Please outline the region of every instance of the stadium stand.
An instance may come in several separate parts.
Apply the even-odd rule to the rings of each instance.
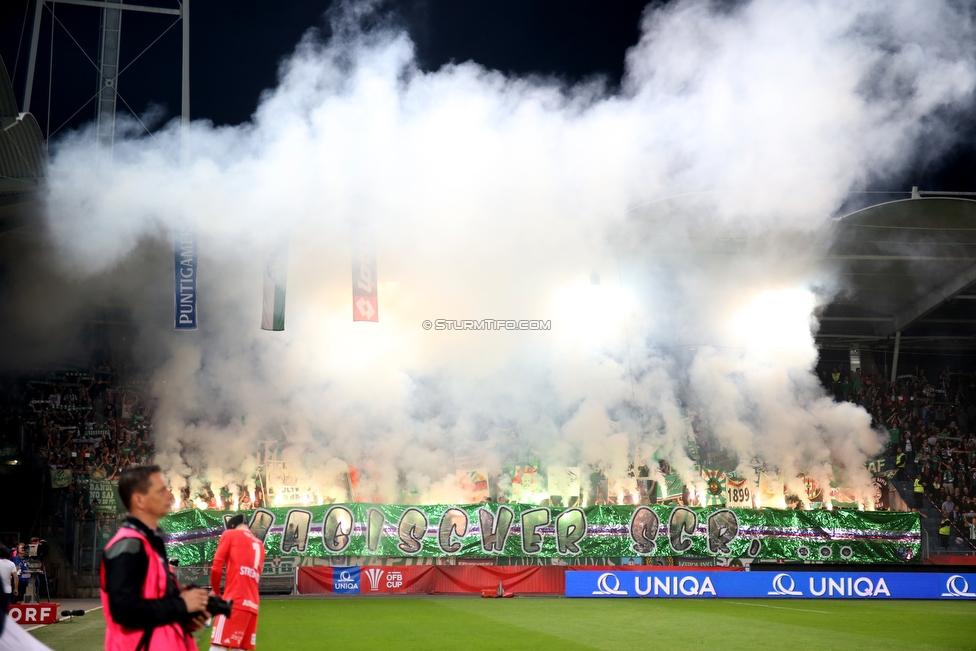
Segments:
[[[851,381],[848,375],[826,370],[821,372],[821,381],[836,399],[854,402],[869,410],[876,426],[886,428],[890,438],[887,454],[887,467],[896,468],[899,452],[905,453],[904,471],[892,482],[907,505],[915,504],[914,479],[918,478],[924,490],[920,514],[929,539],[929,554],[976,552],[976,395],[976,377],[966,374],[952,374],[946,369],[934,382],[928,379],[924,370],[899,376],[894,384],[879,376],[868,376]],[[945,546],[939,532],[940,526],[947,517],[951,523],[951,533]]]
[[[49,574],[53,591],[61,580],[76,584],[76,594],[97,574],[100,549],[119,523],[121,511],[113,493],[113,481],[125,466],[154,460],[153,424],[154,403],[145,380],[127,369],[101,367],[22,376],[16,382],[4,381],[0,406],[0,457],[7,460],[17,458],[46,474],[48,491],[38,532],[53,543],[58,553]],[[825,369],[820,375],[826,390],[838,400],[855,402],[870,412],[876,426],[889,430],[888,468],[895,468],[899,451],[905,451],[905,471],[892,482],[906,504],[914,505],[913,484],[917,477],[925,490],[920,511],[927,534],[929,555],[976,553],[976,375],[943,373],[931,382],[924,371],[900,376],[894,385],[879,375],[853,378]],[[701,455],[716,463],[722,451],[703,439]],[[209,493],[193,495],[192,502],[206,501],[209,508],[218,508],[217,496]],[[947,537],[938,532],[948,518],[952,533]],[[178,497],[186,504],[192,497],[187,490]]]
[[[153,404],[147,397],[146,385],[122,370],[102,367],[97,369],[70,370],[41,374],[31,374],[4,383],[3,422],[0,443],[0,455],[4,461],[22,463],[43,474],[48,491],[33,531],[53,542],[59,563],[73,574],[93,574],[97,568],[98,552],[118,525],[121,512],[113,482],[127,465],[151,461],[154,454],[152,431]],[[50,571],[53,586],[57,577]]]

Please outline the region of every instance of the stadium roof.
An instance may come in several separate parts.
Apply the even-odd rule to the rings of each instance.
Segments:
[[[925,348],[933,346],[976,347],[976,224],[976,200],[944,197],[920,197],[916,192],[911,199],[878,204],[859,210],[837,220],[827,257],[840,265],[846,291],[834,299],[821,316],[821,328],[816,337],[821,346],[836,347],[887,340],[897,332],[901,332],[902,348]]]
[[[19,113],[13,89],[5,67],[0,59],[0,235],[37,220],[39,212],[39,190],[43,187],[46,161],[42,133],[34,117],[29,113]]]
[[[42,132],[33,116],[28,113],[19,113],[14,91],[2,60],[0,60],[0,197],[8,197],[35,193],[43,184],[45,161]]]

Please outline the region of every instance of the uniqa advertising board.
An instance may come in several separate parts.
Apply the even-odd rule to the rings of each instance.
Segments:
[[[856,573],[830,572],[745,572],[659,571],[647,572],[633,571],[611,572],[587,571],[567,571],[566,576],[566,597],[594,598],[734,598],[881,599],[933,599],[976,600],[976,574],[876,572]]]

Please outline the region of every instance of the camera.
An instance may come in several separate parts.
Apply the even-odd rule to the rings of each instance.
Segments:
[[[209,595],[206,609],[212,616],[221,615],[230,618],[233,605],[233,600],[224,600],[215,595]],[[192,584],[187,586],[188,589],[202,589],[198,585]]]
[[[207,610],[212,616],[223,615],[230,618],[234,600],[226,601],[214,595],[208,596]]]
[[[32,559],[36,558],[42,560],[47,556],[48,550],[48,541],[35,539],[30,542],[28,546],[28,558]]]

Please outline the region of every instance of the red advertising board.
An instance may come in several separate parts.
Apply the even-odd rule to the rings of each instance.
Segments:
[[[52,624],[58,622],[58,603],[48,603],[28,604],[15,604],[10,606],[8,610],[8,615],[12,621],[16,622],[22,626],[36,625],[41,624]]]
[[[501,582],[505,591],[526,594],[563,594],[565,567],[538,566],[368,566],[352,568],[303,566],[298,568],[297,585],[299,594],[328,594],[479,594],[484,590],[495,590]],[[357,589],[350,589],[355,584]]]
[[[297,588],[299,594],[425,594],[432,590],[431,572],[436,566],[375,566],[348,568],[347,567],[298,567]]]
[[[929,558],[924,560],[924,564],[939,565],[962,566],[971,566],[976,565],[976,556],[968,555],[952,555],[933,554]]]

